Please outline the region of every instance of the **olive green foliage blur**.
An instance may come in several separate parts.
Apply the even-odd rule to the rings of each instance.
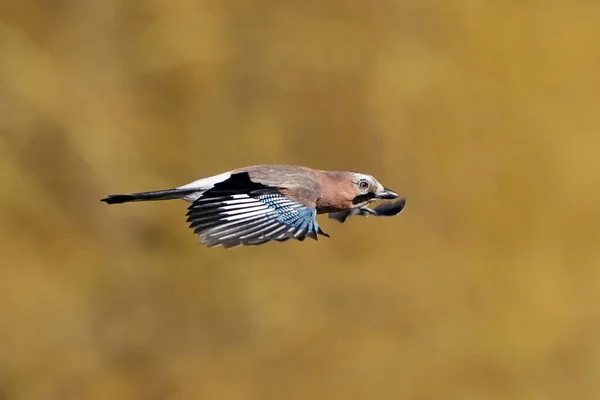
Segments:
[[[28,0],[0,4],[0,399],[485,399],[538,400],[600,398],[600,72],[600,2],[380,0],[257,1],[174,0],[48,2]],[[226,250],[200,246],[185,222],[186,203],[179,201],[107,205],[98,200],[106,194],[169,188],[239,167],[261,163],[287,163],[334,170],[352,169],[371,174],[408,199],[405,211],[395,218],[353,218],[342,226],[321,215],[319,221],[332,238]]]

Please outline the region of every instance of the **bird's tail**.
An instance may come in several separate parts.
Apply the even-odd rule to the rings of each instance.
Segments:
[[[110,195],[100,200],[109,204],[116,204],[129,202],[142,201],[171,200],[169,199],[180,199],[189,194],[197,191],[197,189],[167,189],[169,190],[164,190],[145,192],[126,194],[114,194]]]

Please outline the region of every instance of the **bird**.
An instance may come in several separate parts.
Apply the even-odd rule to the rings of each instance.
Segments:
[[[398,199],[399,195],[381,184],[373,176],[353,171],[331,171],[312,169],[304,166],[265,164],[244,167],[194,181],[188,184],[170,189],[126,194],[111,194],[100,200],[108,204],[118,204],[132,202],[180,199],[190,203],[187,214],[187,221],[202,244],[208,247],[219,246],[230,248],[238,246],[256,246],[270,241],[283,242],[292,238],[303,242],[307,236],[317,241],[319,236],[331,237],[318,226],[316,215],[328,213],[331,219],[343,223],[351,215],[364,215],[389,216],[398,214],[404,207],[405,199],[401,199],[391,205],[382,204],[374,209],[367,208],[372,201]]]

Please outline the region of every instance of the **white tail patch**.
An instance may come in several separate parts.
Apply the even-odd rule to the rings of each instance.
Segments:
[[[199,198],[207,190],[213,188],[215,184],[222,182],[230,178],[232,173],[227,172],[221,174],[206,178],[200,179],[186,185],[178,187],[177,189],[195,189],[199,192],[192,193],[184,197],[184,201],[193,202]]]

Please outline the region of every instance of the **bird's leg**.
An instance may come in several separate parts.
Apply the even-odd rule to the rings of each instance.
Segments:
[[[368,217],[368,215],[377,215],[377,212],[371,209],[366,206],[362,206],[364,207],[360,207],[360,215],[365,216],[363,217]]]

